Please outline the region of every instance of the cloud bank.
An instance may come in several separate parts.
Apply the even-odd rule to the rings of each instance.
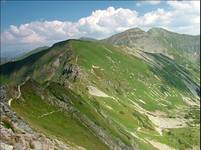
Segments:
[[[146,30],[152,27],[162,27],[175,32],[190,34],[199,34],[200,30],[200,1],[170,1],[165,4],[169,7],[165,9],[161,8],[151,11],[141,15],[136,10],[132,10],[123,8],[119,8],[109,7],[104,10],[97,10],[91,13],[91,15],[87,17],[84,17],[75,22],[54,20],[52,21],[35,21],[17,26],[12,25],[5,31],[1,35],[1,43],[2,47],[7,47],[7,49],[11,49],[12,46],[23,48],[23,46],[32,48],[37,47],[43,45],[49,45],[55,42],[72,38],[77,38],[85,36],[99,39],[104,38],[116,33],[121,32],[130,28],[139,27]],[[153,5],[159,3],[158,1],[154,1],[158,3],[153,3]]]

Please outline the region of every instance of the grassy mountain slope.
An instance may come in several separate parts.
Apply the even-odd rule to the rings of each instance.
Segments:
[[[199,69],[200,55],[200,36],[194,36],[182,34],[175,33],[161,28],[153,28],[146,32],[138,28],[134,28],[112,36],[108,38],[103,40],[103,42],[104,42],[121,46],[126,46],[132,48],[139,49],[144,51],[149,52],[161,53],[165,55],[175,59],[178,63],[183,65],[192,72],[199,72],[198,67]]]
[[[71,144],[73,143],[79,146],[81,146],[92,150],[98,147],[99,150],[108,149],[107,146],[102,143],[96,136],[92,134],[90,130],[89,130],[83,125],[80,122],[73,118],[72,114],[59,108],[49,104],[46,98],[48,98],[44,95],[48,93],[43,93],[46,100],[42,99],[41,98],[41,92],[40,95],[37,91],[41,89],[37,87],[37,83],[36,83],[32,81],[28,81],[26,84],[21,87],[21,89],[22,95],[20,99],[16,100],[13,101],[12,106],[15,111],[20,114],[21,117],[25,118],[35,129],[45,133],[45,134],[55,136],[60,139],[61,139],[66,142]]]
[[[11,107],[31,125],[38,130],[50,136],[55,136],[67,142],[89,149],[94,149],[94,146],[99,149],[138,149],[142,150],[151,149],[162,149],[162,147],[179,149],[194,148],[199,147],[199,110],[199,86],[196,81],[192,78],[193,74],[172,60],[163,55],[146,53],[140,50],[138,54],[125,52],[123,49],[99,42],[75,40],[68,40],[56,44],[44,51],[34,54],[16,62],[8,63],[0,66],[2,83],[8,83],[11,85],[18,85],[28,77],[32,78],[20,87],[22,94],[19,98],[15,98],[12,102]],[[83,141],[87,136],[90,140]]]

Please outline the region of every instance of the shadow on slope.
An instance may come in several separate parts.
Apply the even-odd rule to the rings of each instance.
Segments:
[[[185,92],[190,91],[194,96],[199,97],[200,95],[200,87],[192,78],[192,74],[183,67],[184,66],[179,65],[173,60],[168,57],[163,55],[163,54],[158,53],[152,54],[154,53],[149,53],[145,52],[146,56],[148,56],[150,61],[151,58],[152,63],[151,61],[150,69],[154,74],[162,78],[165,84],[167,84],[180,90],[181,91]]]

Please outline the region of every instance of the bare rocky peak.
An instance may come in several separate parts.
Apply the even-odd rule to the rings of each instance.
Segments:
[[[110,37],[101,41],[119,46],[128,47],[134,49],[142,50],[146,52],[155,53],[161,53],[172,58],[178,57],[176,55],[180,54],[185,57],[189,57],[189,59],[193,59],[194,58],[199,59],[200,55],[200,37],[198,34],[197,36],[193,35],[181,34],[169,31],[165,29],[161,28],[152,28],[146,32],[142,30],[139,28],[133,28],[117,34]]]

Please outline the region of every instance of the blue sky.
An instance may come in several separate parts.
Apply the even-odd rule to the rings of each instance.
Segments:
[[[81,17],[85,17],[90,15],[92,11],[94,11],[98,9],[105,9],[111,6],[115,8],[125,8],[137,10],[140,14],[143,14],[154,9],[159,7],[159,6],[163,7],[163,8],[168,6],[161,2],[159,5],[152,5],[146,4],[150,6],[148,7],[139,7],[135,5],[140,2],[138,1],[84,1],[48,1],[50,2],[44,1],[4,1],[6,2],[2,2],[1,9],[1,19],[2,23],[1,26],[2,30],[4,30],[10,26],[8,25],[18,25],[36,20],[59,20],[63,21],[67,20],[71,21],[75,21],[81,18]]]
[[[1,54],[17,54],[40,46],[53,44],[53,43],[71,38],[78,38],[84,36],[100,39],[110,36],[116,33],[121,32],[130,28],[137,27],[147,30],[153,27],[162,27],[172,31],[188,34],[192,34],[196,35],[200,32],[199,28],[200,22],[200,6],[198,1],[183,1],[185,2],[173,1],[166,2],[158,1],[19,1],[4,1],[1,4]]]

